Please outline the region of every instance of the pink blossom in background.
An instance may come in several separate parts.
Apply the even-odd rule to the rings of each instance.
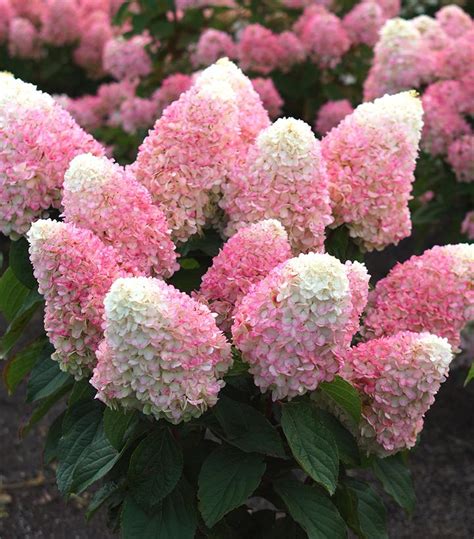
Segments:
[[[11,0],[11,4],[13,8],[16,15],[23,18],[27,19],[36,24],[40,22],[43,13],[45,9],[46,4],[44,0]]]
[[[227,57],[231,59],[236,58],[236,46],[231,36],[225,32],[214,29],[208,29],[204,30],[195,46],[195,49],[190,57],[194,67],[205,66],[212,64],[222,57]]]
[[[0,0],[0,43],[7,41],[9,34],[9,30],[10,22],[14,16],[14,12],[10,0]]]
[[[460,37],[455,39],[451,39],[445,47],[438,54],[436,59],[437,63],[436,68],[437,75],[441,78],[450,79],[461,79],[468,72],[474,70],[474,29],[465,33]]]
[[[386,18],[389,19],[396,17],[399,15],[401,8],[401,0],[376,0],[382,9]],[[372,1],[368,0],[366,1]]]
[[[370,46],[374,46],[377,42],[379,38],[379,32],[385,21],[386,17],[381,6],[377,3],[373,1],[362,1],[354,6],[343,18],[343,25],[348,35],[352,45],[363,44]]]
[[[163,212],[152,203],[151,197],[147,190],[134,179],[132,175],[117,164],[105,157],[97,157],[90,154],[82,154],[72,160],[65,175],[63,201],[65,221],[90,230],[105,244],[115,248],[117,264],[128,273],[137,275],[156,276],[168,279],[179,267],[176,261],[175,247],[171,240],[169,227]]]
[[[124,131],[131,134],[135,133],[140,129],[147,129],[152,127],[158,115],[156,102],[152,99],[134,97],[123,102],[120,108],[121,125]]]
[[[297,251],[324,250],[325,227],[332,222],[326,167],[321,155],[320,145],[308,125],[302,121],[291,118],[282,118],[259,134],[255,143],[249,151],[245,164],[236,168],[229,181],[224,187],[224,197],[221,204],[229,219],[225,232],[226,236],[230,236],[243,226],[265,219],[278,219],[285,228],[289,236],[292,247]]]
[[[466,215],[462,223],[461,230],[461,232],[467,236],[469,240],[474,240],[474,211],[469,211]]]
[[[222,330],[229,330],[232,323],[232,315],[235,307],[243,296],[247,294],[252,286],[264,278],[278,264],[292,257],[291,249],[286,232],[278,221],[269,219],[242,228],[224,244],[223,248],[213,260],[212,265],[203,277],[200,289],[196,298],[205,302],[213,312],[218,314],[217,321]]]
[[[335,220],[334,227],[346,223],[351,237],[365,250],[381,250],[391,243],[397,244],[400,240],[410,235],[411,223],[408,202],[411,198],[411,192],[422,126],[423,109],[420,101],[413,92],[405,92],[391,96],[387,95],[370,103],[359,105],[351,115],[347,116],[323,138],[321,145],[323,157],[326,163],[329,177],[331,201]]]
[[[188,90],[192,84],[192,80],[191,76],[185,74],[177,73],[176,74],[170,75],[162,81],[160,88],[154,92],[152,99],[156,102],[157,110],[157,118],[161,115],[164,109],[174,101],[178,99],[182,93]]]
[[[89,132],[103,126],[104,122],[102,106],[102,100],[97,96],[84,96],[77,98],[70,98],[64,95],[54,97],[61,107],[68,111],[71,115],[82,128]]]
[[[424,46],[430,51],[435,53],[441,51],[449,44],[450,40],[437,20],[431,17],[424,15],[415,17],[411,21],[412,25],[417,29],[419,33]],[[434,61],[438,61],[436,57]]]
[[[281,51],[277,66],[276,67],[283,72],[287,72],[296,64],[304,62],[306,55],[305,48],[297,36],[292,31],[286,31],[278,35],[278,40]]]
[[[322,105],[317,114],[315,125],[315,130],[324,137],[331,129],[335,127],[348,115],[352,113],[354,109],[351,104],[347,99],[330,101]]]
[[[449,37],[456,39],[465,33],[473,30],[473,22],[470,16],[460,7],[452,3],[451,5],[445,6],[436,12],[436,19]]]
[[[264,392],[271,391],[273,399],[291,398],[316,389],[320,382],[332,380],[342,366],[342,359],[353,337],[355,315],[359,316],[363,308],[361,290],[363,280],[367,290],[369,277],[364,266],[356,262],[345,265],[335,258],[326,254],[309,253],[286,261],[275,268],[243,297],[235,312],[232,333],[235,345],[242,353],[243,360],[248,363],[256,385]],[[350,275],[356,271],[357,292],[353,294]]]
[[[105,43],[103,51],[103,67],[105,71],[111,75],[117,80],[141,78],[150,74],[152,70],[152,64],[151,59],[147,52],[145,47],[150,42],[149,38],[142,36],[135,36],[129,39],[125,39],[122,37],[113,38]]]
[[[100,78],[105,74],[102,63],[104,46],[112,37],[112,30],[110,22],[106,17],[100,17],[96,20],[93,20],[82,29],[79,45],[74,52],[74,59],[77,64],[85,69],[92,78]]]
[[[39,286],[39,291],[45,298],[46,302],[44,323],[47,334],[55,349],[51,359],[59,362],[61,369],[71,374],[77,379],[87,376],[96,362],[95,351],[103,336],[103,299],[113,281],[121,274],[115,262],[114,249],[106,246],[88,230],[48,219],[36,221],[31,227],[28,236],[30,247],[30,257]]]
[[[342,24],[342,22],[338,17],[321,6],[315,5],[306,9],[294,25],[294,31],[301,41],[310,59],[321,68],[334,68],[340,61],[342,57],[350,48],[350,40]]]
[[[105,299],[105,338],[97,353],[98,361],[91,383],[98,390],[97,397],[108,405],[114,407],[119,404],[126,409],[137,409],[147,415],[151,415],[157,420],[163,418],[175,424],[197,417],[216,404],[219,391],[224,385],[222,378],[232,364],[230,345],[215,324],[214,317],[207,307],[160,280],[142,277],[135,277],[116,280]]]
[[[417,197],[417,199],[420,203],[421,205],[425,205],[427,204],[434,199],[435,195],[435,193],[431,190],[427,190],[422,194]]]
[[[15,237],[25,233],[33,221],[41,217],[45,211],[52,206],[59,209],[61,200],[61,189],[65,172],[72,158],[81,153],[88,152],[101,156],[104,150],[100,144],[80,128],[67,111],[63,109],[47,94],[39,91],[32,85],[15,78],[4,72],[0,77],[0,229],[3,234]]]
[[[429,332],[447,338],[455,350],[460,344],[460,332],[467,323],[474,318],[474,245],[460,244],[458,245],[438,246],[426,251],[420,256],[413,256],[402,264],[397,264],[386,277],[379,281],[370,296],[363,332],[369,338],[391,335],[401,331]]]
[[[450,346],[446,339],[427,333],[415,333],[407,331],[398,333],[390,337],[379,338],[353,347],[345,357],[344,375],[362,395],[362,418],[357,435],[359,442],[366,450],[383,456],[414,447],[423,426],[423,417],[433,403],[436,394],[448,375],[450,362],[453,356]]]
[[[474,134],[465,135],[451,143],[448,149],[447,161],[450,164],[454,171],[458,180],[462,182],[474,182]]]
[[[210,6],[215,7],[235,7],[236,5],[234,0],[175,0],[175,5],[178,10],[197,9]]]
[[[260,97],[265,108],[268,112],[270,118],[274,119],[281,115],[282,109],[284,102],[282,98],[274,84],[272,79],[256,78],[252,80],[252,85]]]
[[[56,46],[61,46],[73,43],[78,39],[81,31],[80,24],[80,12],[77,0],[49,0],[43,13],[42,19],[41,38],[46,42]]]
[[[245,27],[239,36],[238,47],[238,54],[240,67],[245,71],[250,71],[266,75],[278,67],[280,58],[284,55],[278,36],[269,29],[259,24],[252,24]]]
[[[25,59],[38,59],[42,53],[38,31],[32,23],[27,19],[19,17],[15,17],[10,21],[8,43],[8,48],[9,54],[13,57],[17,57]]]

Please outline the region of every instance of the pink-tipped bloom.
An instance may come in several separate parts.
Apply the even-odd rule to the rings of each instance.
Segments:
[[[178,99],[182,93],[186,92],[192,86],[192,77],[185,74],[178,73],[171,75],[164,79],[159,89],[155,91],[152,97],[156,104],[157,112],[157,118],[161,115],[164,109],[174,101]]]
[[[406,331],[398,333],[394,336],[377,339],[355,346],[345,357],[345,375],[362,395],[362,416],[358,436],[361,446],[366,450],[383,456],[413,447],[422,428],[424,416],[432,404],[441,384],[447,377],[452,356],[451,348],[447,340],[428,333],[414,333]]]
[[[436,14],[436,18],[439,23],[448,36],[455,39],[472,30],[474,25],[472,20],[468,13],[467,13],[460,7],[454,4],[441,8]]]
[[[474,240],[474,211],[469,211],[466,215],[462,223],[461,230],[461,232],[467,236],[469,240]]]
[[[364,84],[364,99],[368,101],[382,96],[387,93],[392,94],[408,89],[417,88],[433,79],[435,70],[435,59],[422,37],[420,32],[412,21],[397,18],[386,21],[380,32],[380,38],[374,49],[374,59],[368,76]]]
[[[326,168],[321,155],[320,144],[312,132],[310,127],[302,121],[291,118],[282,118],[260,133],[255,143],[249,151],[245,165],[237,167],[224,190],[224,197],[221,204],[230,220],[225,231],[227,236],[234,234],[236,230],[247,224],[270,218],[279,220],[287,231],[293,248],[300,253],[312,250],[324,251],[325,227],[332,222]]]
[[[337,16],[320,6],[315,5],[306,9],[300,18],[295,24],[294,30],[301,41],[310,59],[322,69],[333,68],[339,63],[342,57],[350,49],[350,40],[342,24],[342,22]]]
[[[152,70],[152,64],[151,59],[145,48],[149,42],[149,38],[142,36],[135,36],[130,39],[125,39],[121,37],[111,39],[104,45],[103,54],[103,67],[105,71],[111,75],[117,80],[141,78],[150,74]]]
[[[105,73],[103,67],[103,50],[105,45],[113,36],[112,28],[109,20],[105,17],[94,19],[82,29],[79,45],[74,52],[74,59],[77,64],[86,70],[90,77],[95,78],[101,78]]]
[[[8,48],[9,54],[13,57],[17,57],[25,59],[38,59],[42,53],[38,31],[32,23],[27,19],[20,17],[15,17],[10,21],[9,32],[9,39]]]
[[[386,17],[381,6],[377,3],[373,1],[362,1],[354,6],[343,18],[343,25],[353,45],[364,44],[372,47],[376,44],[379,38],[379,32],[385,22]]]
[[[61,189],[65,172],[71,159],[80,153],[89,152],[99,155],[103,154],[102,146],[78,126],[69,113],[60,107],[51,96],[39,91],[32,85],[15,78],[11,75],[3,73],[0,78],[0,230],[6,235],[17,236],[25,233],[32,222],[42,216],[43,212],[52,206],[59,209],[61,200]]]
[[[250,364],[250,371],[253,375],[255,383],[263,392],[271,389],[273,399],[291,398],[316,389],[320,382],[332,380],[341,367],[342,359],[350,344],[355,328],[355,322],[364,306],[362,288],[363,281],[367,290],[369,277],[364,266],[356,262],[345,265],[335,258],[326,254],[309,253],[289,260],[276,267],[243,298],[235,311],[232,332],[235,345],[241,350],[243,359]],[[355,275],[353,281],[358,291],[353,293],[350,275],[353,271]]]
[[[14,16],[14,11],[11,4],[10,0],[0,0],[0,43],[4,43],[8,40],[10,23]]]
[[[284,103],[282,98],[272,80],[273,79],[257,78],[252,80],[253,87],[261,98],[263,105],[268,112],[270,118],[274,119],[281,115],[282,107]]]
[[[149,192],[120,166],[105,157],[97,157],[90,154],[84,154],[73,158],[65,175],[63,202],[65,220],[83,228],[89,229],[102,240],[104,244],[114,247],[117,253],[116,260],[120,267],[129,273],[137,275],[154,275],[168,279],[178,267],[174,245],[171,240],[169,228],[163,212],[153,204]]]
[[[121,125],[124,131],[128,133],[133,134],[142,129],[147,129],[152,127],[158,115],[157,112],[156,100],[136,97],[123,101],[120,107],[119,114]]]
[[[195,85],[167,108],[139,149],[138,156],[133,168],[137,180],[149,190],[155,203],[160,204],[166,214],[174,239],[184,242],[191,236],[201,232],[206,223],[213,218],[220,190],[238,153],[241,143],[235,92],[226,81],[214,81],[213,85]]]
[[[304,47],[300,40],[296,35],[296,34],[290,31],[286,31],[278,35],[278,39],[281,52],[278,61],[277,68],[283,72],[287,72],[296,64],[303,63],[306,57],[306,52]]]
[[[98,360],[91,383],[98,390],[97,397],[112,407],[119,404],[125,408],[138,410],[157,419],[163,418],[175,424],[197,417],[216,404],[219,391],[224,385],[222,378],[232,363],[229,343],[218,329],[213,316],[207,307],[160,280],[142,277],[135,277],[116,280],[105,299],[105,339],[97,352]]]
[[[70,224],[47,220],[35,221],[28,233],[28,238],[30,245],[30,257],[39,286],[40,293],[44,295],[46,301],[44,325],[49,339],[56,349],[51,358],[59,362],[61,369],[79,379],[87,375],[96,363],[95,352],[103,336],[103,301],[106,293],[114,280],[121,275],[115,260],[115,253],[113,249],[106,246],[88,230],[82,229]]]
[[[419,332],[426,331],[447,338],[454,349],[459,346],[461,329],[474,318],[474,245],[460,244],[458,245],[438,246],[426,251],[420,256],[414,256],[402,264],[397,264],[386,277],[378,282],[369,299],[369,305],[364,325],[364,334],[369,338],[389,335],[406,330]]]
[[[105,123],[102,112],[102,100],[97,96],[83,96],[76,98],[70,98],[64,94],[59,96],[54,96],[55,99],[61,107],[68,111],[78,124],[87,131],[90,132],[100,127]]]
[[[236,46],[230,35],[225,32],[217,30],[210,28],[212,29],[207,29],[201,34],[191,58],[194,67],[204,66],[208,66],[212,64],[222,57],[235,58],[236,56]]]
[[[472,135],[466,135],[456,140],[449,145],[447,160],[452,167],[458,180],[462,182],[474,182],[474,134]]]
[[[332,129],[338,125],[344,118],[352,113],[354,109],[351,104],[347,99],[330,101],[322,105],[317,114],[315,125],[315,130],[324,137],[327,133]]]
[[[379,4],[382,9],[384,14],[387,19],[390,19],[398,16],[401,10],[401,0],[376,0],[377,4]],[[368,0],[366,1],[372,1]]]
[[[405,92],[391,96],[387,95],[374,101],[360,105],[322,140],[322,155],[327,164],[335,225],[346,224],[352,237],[366,250],[380,250],[392,243],[397,243],[411,233],[411,224],[408,202],[410,198],[421,132],[423,111],[419,100],[413,92]]]
[[[240,35],[238,46],[238,53],[240,65],[243,70],[258,73],[265,75],[276,69],[279,63],[279,59],[283,56],[284,52],[281,47],[278,36],[269,29],[259,24],[251,24],[244,29]]]
[[[80,24],[80,12],[78,4],[76,0],[50,0],[45,6],[43,14],[42,21],[41,37],[46,42],[56,46],[61,46],[75,42],[79,37],[81,31]]]
[[[472,30],[463,34],[459,37],[455,39],[450,39],[448,43],[437,55],[436,73],[440,78],[449,79],[461,79],[465,74],[473,71],[474,61],[474,27]]]
[[[218,313],[218,326],[228,331],[232,322],[232,315],[235,307],[243,296],[247,294],[253,285],[263,279],[276,266],[292,256],[287,234],[282,226],[278,221],[270,219],[243,228],[227,241],[221,251],[213,260],[212,265],[203,277],[200,289],[197,297],[207,303],[212,311]]]

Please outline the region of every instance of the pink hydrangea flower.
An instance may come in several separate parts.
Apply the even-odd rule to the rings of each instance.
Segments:
[[[44,0],[11,0],[11,4],[16,15],[29,20],[36,24],[40,22],[45,8],[45,4]]]
[[[146,129],[152,127],[157,117],[157,105],[155,100],[137,97],[125,100],[121,105],[119,113],[122,127],[124,131],[132,134],[137,132],[140,129]]]
[[[239,37],[238,50],[239,61],[241,68],[245,71],[251,71],[265,75],[274,70],[279,64],[279,59],[284,55],[284,51],[282,50],[278,36],[269,29],[259,24],[251,24],[244,28]]]
[[[10,0],[0,0],[0,43],[3,43],[8,40],[10,23],[14,15],[14,11],[11,4]]]
[[[436,53],[443,50],[449,43],[450,39],[445,32],[437,20],[431,17],[424,15],[420,15],[411,20],[412,25],[419,31],[423,44],[430,51]]]
[[[261,98],[263,105],[272,119],[276,118],[281,115],[282,107],[284,103],[282,98],[274,84],[271,78],[254,78],[252,82],[253,87]]]
[[[461,230],[461,232],[467,236],[469,240],[474,240],[474,211],[469,211],[466,215],[462,223]]]
[[[436,55],[436,73],[440,78],[451,79],[461,79],[468,71],[473,71],[474,61],[474,29],[463,34],[459,37],[455,39],[450,39],[446,46]]]
[[[349,346],[355,329],[355,322],[364,306],[362,288],[367,289],[369,277],[364,266],[356,262],[344,265],[335,258],[326,254],[309,253],[289,260],[276,267],[243,298],[235,311],[232,332],[235,345],[241,350],[243,359],[250,364],[250,371],[253,375],[255,384],[264,392],[271,389],[273,399],[291,398],[316,389],[320,382],[332,380],[342,365],[342,358]],[[350,275],[353,271],[357,292],[353,292]]]
[[[301,41],[310,59],[321,68],[334,68],[340,61],[342,57],[350,48],[350,40],[342,24],[342,22],[338,17],[321,6],[313,5],[305,10],[294,26],[294,30]]]
[[[137,275],[154,275],[168,279],[177,269],[175,247],[171,240],[169,227],[162,211],[152,203],[151,196],[144,187],[135,180],[131,174],[115,163],[105,157],[97,157],[90,154],[82,154],[72,160],[65,175],[63,202],[65,220],[83,228],[89,229],[102,240],[104,244],[116,248],[116,263],[129,273]]]
[[[394,267],[387,276],[378,282],[369,299],[369,305],[364,325],[364,333],[369,338],[390,335],[406,330],[420,332],[426,331],[447,338],[454,349],[459,346],[460,332],[466,323],[474,318],[474,245],[460,244],[458,245],[438,246],[426,251],[420,256],[413,256],[407,261]]]
[[[59,96],[54,96],[55,99],[61,107],[68,111],[80,126],[87,131],[92,131],[102,126],[105,122],[103,117],[102,100],[97,96],[84,96],[76,98],[70,98],[64,95]]]
[[[317,114],[315,125],[315,130],[323,136],[327,134],[330,130],[338,125],[344,118],[352,113],[354,109],[351,104],[347,99],[330,101],[322,105]]]
[[[4,73],[0,76],[0,229],[3,234],[15,237],[25,233],[32,222],[42,216],[43,212],[52,206],[60,208],[61,190],[64,174],[71,159],[80,153],[89,152],[99,155],[104,154],[102,146],[78,126],[69,114],[58,105],[51,96],[39,91],[32,85],[15,78],[11,75]]]
[[[203,277],[201,285],[197,298],[207,303],[212,311],[218,313],[218,326],[226,330],[230,329],[234,309],[242,297],[247,294],[253,285],[261,280],[276,266],[292,256],[287,234],[281,224],[277,220],[270,219],[262,221],[241,229],[225,243],[224,247],[214,259],[212,265]]]
[[[386,17],[381,6],[377,3],[373,1],[362,1],[354,6],[343,18],[343,25],[353,45],[364,44],[370,46],[374,46],[377,42],[379,38],[379,32],[385,22]]]
[[[436,14],[436,18],[447,35],[456,39],[465,33],[473,30],[473,22],[470,16],[460,7],[454,4],[451,4],[440,9]]]
[[[144,77],[150,74],[152,70],[152,64],[151,59],[147,52],[145,46],[151,41],[147,37],[138,35],[129,39],[125,39],[121,37],[111,39],[105,43],[103,51],[103,67],[106,72],[113,76],[116,80],[140,78]]]
[[[401,8],[401,0],[376,0],[382,9],[387,19],[390,19],[398,16],[400,12]],[[372,1],[368,0],[366,1]]]
[[[78,228],[73,225],[49,220],[35,221],[27,235],[30,245],[30,257],[39,286],[40,293],[44,295],[46,302],[44,324],[48,337],[55,348],[52,359],[59,362],[61,369],[80,379],[88,374],[96,362],[95,352],[99,343],[103,336],[103,299],[113,281],[121,274],[115,262],[115,253],[113,249],[106,246],[88,230]]]
[[[322,140],[322,154],[327,164],[335,226],[345,223],[351,236],[366,250],[380,250],[392,243],[397,243],[410,234],[411,224],[408,202],[410,198],[421,132],[423,112],[420,101],[413,92],[405,92],[391,96],[387,95],[374,101],[360,105]]]
[[[9,32],[8,52],[11,56],[26,59],[38,59],[42,53],[38,31],[32,23],[27,19],[20,17],[15,17],[10,21]]]
[[[207,307],[160,280],[142,277],[135,277],[116,280],[105,299],[105,339],[97,352],[98,360],[91,383],[98,390],[97,397],[110,406],[121,405],[125,408],[138,410],[157,419],[164,418],[174,424],[197,417],[216,404],[219,391],[224,385],[222,378],[232,363],[229,343],[218,329],[213,316]]]
[[[384,456],[413,447],[422,428],[424,415],[433,403],[435,396],[448,374],[449,366],[453,356],[447,340],[428,333],[414,333],[406,331],[398,333],[394,336],[377,339],[362,343],[352,348],[345,358],[345,375],[362,395],[362,417],[358,435],[361,446],[368,451]]]
[[[217,30],[210,28],[212,29],[206,29],[201,35],[197,43],[194,51],[191,57],[192,62],[195,67],[206,66],[212,64],[222,57],[227,57],[232,58],[236,57],[236,46],[233,41],[231,36],[225,32]]]
[[[464,182],[474,182],[474,134],[466,135],[456,140],[449,145],[447,160],[452,167],[458,180]]]
[[[78,4],[76,0],[50,0],[46,4],[42,19],[41,37],[46,42],[56,46],[61,46],[75,42],[79,37],[81,29],[80,26],[80,13]]]
[[[292,246],[296,251],[324,250],[324,229],[332,221],[328,188],[328,181],[325,164],[321,156],[320,145],[308,125],[302,121],[289,118],[284,118],[276,121],[273,125],[262,131],[248,153],[246,163],[236,168],[228,183],[224,188],[224,197],[221,204],[229,219],[225,232],[228,237],[242,226],[268,218],[279,220],[287,230]]]
[[[287,72],[296,64],[304,62],[306,56],[306,52],[304,46],[296,35],[296,34],[290,31],[286,31],[278,35],[278,39],[281,52],[278,61],[277,68],[283,72]]]
[[[102,61],[103,57],[103,50],[106,43],[111,39],[113,34],[110,22],[107,17],[94,18],[86,25],[82,28],[79,45],[74,52],[74,59],[77,64],[85,69],[91,78],[100,78],[105,74]]]
[[[156,102],[157,110],[157,117],[161,116],[164,109],[174,101],[178,99],[180,95],[189,89],[192,84],[192,77],[185,74],[178,73],[171,75],[164,79],[159,89],[154,92],[152,99]]]

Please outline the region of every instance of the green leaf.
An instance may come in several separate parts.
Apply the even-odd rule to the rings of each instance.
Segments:
[[[199,263],[196,259],[192,258],[180,258],[179,261],[180,267],[187,270],[197,269],[201,267]]]
[[[37,282],[33,274],[33,268],[30,261],[28,249],[29,249],[29,243],[25,237],[21,237],[20,239],[11,242],[9,254],[9,261],[10,267],[19,281],[30,290],[37,288]]]
[[[194,539],[197,526],[197,518],[194,495],[191,488],[181,481],[174,490],[156,506],[152,512],[145,512],[135,501],[131,496],[125,500],[122,516],[122,539]]]
[[[212,527],[224,517],[227,513],[243,504],[258,486],[265,471],[266,466],[261,455],[245,453],[232,447],[223,446],[211,453],[205,461],[201,469],[198,482],[199,487],[198,494],[200,511],[207,526]]]
[[[322,382],[319,387],[324,396],[346,412],[356,425],[359,424],[361,416],[361,400],[358,392],[351,384],[337,375],[332,382]]]
[[[51,463],[57,456],[57,452],[59,441],[61,437],[62,433],[62,427],[63,421],[66,411],[63,411],[53,422],[50,427],[47,434],[43,454],[43,459],[45,464]]]
[[[113,496],[120,490],[118,486],[114,481],[110,481],[105,483],[102,487],[95,492],[86,510],[85,515],[87,521],[90,521],[97,511]]]
[[[324,410],[318,410],[318,414],[321,418],[325,426],[331,433],[337,445],[340,458],[345,465],[351,467],[357,466],[360,462],[359,449],[356,441],[352,434],[340,423],[338,419],[328,412]]]
[[[471,365],[465,380],[464,383],[464,387],[466,387],[470,381],[474,379],[474,363]]]
[[[318,415],[313,403],[308,401],[301,401],[282,404],[282,427],[295,459],[312,479],[326,488],[330,494],[334,494],[336,489],[339,469],[339,455],[337,445],[331,433]]]
[[[414,509],[416,499],[410,472],[408,468],[402,460],[402,456],[400,454],[380,459],[374,459],[372,462],[372,467],[376,476],[381,482],[385,491],[403,508],[410,512]]]
[[[93,399],[96,393],[95,388],[90,384],[88,379],[84,379],[75,382],[70,396],[68,401],[68,405],[70,407],[80,401]]]
[[[47,345],[48,342],[46,338],[42,337],[37,340],[14,356],[6,365],[3,372],[3,378],[9,394],[12,394],[20,383],[31,370],[37,361],[40,361],[52,353]]]
[[[276,481],[274,485],[275,490],[284,502],[290,514],[295,521],[301,525],[308,535],[309,539],[337,539],[347,537],[345,524],[334,504],[319,487],[306,485],[291,479],[284,479]]]
[[[0,358],[6,357],[8,353],[13,347],[21,336],[26,326],[39,306],[43,301],[42,296],[35,290],[30,290],[23,303],[16,313],[9,325],[6,332],[0,340]]]
[[[67,373],[61,371],[57,362],[51,359],[50,355],[52,351],[52,347],[48,343],[49,352],[45,359],[35,364],[31,372],[27,388],[27,402],[33,402],[51,395],[64,386],[72,382],[72,377]]]
[[[277,431],[265,417],[253,407],[246,404],[234,401],[226,397],[221,397],[216,406],[212,409],[225,434],[226,440],[231,444],[246,452],[254,452],[266,454],[273,456],[285,458],[285,451],[280,437]]]
[[[183,457],[181,448],[176,442],[169,429],[167,428],[152,433],[141,442],[132,454],[128,474],[128,478],[131,494],[137,503],[146,509],[155,505],[172,492],[181,477],[183,468]]]
[[[4,315],[8,322],[10,322],[15,318],[16,314],[24,302],[29,293],[29,289],[22,284],[16,277],[12,269],[8,268],[3,274],[0,280],[0,310]]]
[[[233,347],[232,350],[233,363],[232,366],[226,374],[224,378],[229,378],[247,374],[249,366],[242,359],[239,351]]]
[[[122,409],[114,410],[110,408],[106,408],[104,412],[104,427],[105,433],[111,444],[115,448],[120,451],[123,447],[127,431],[129,431],[130,427],[137,421],[137,416],[136,411],[126,411]]]

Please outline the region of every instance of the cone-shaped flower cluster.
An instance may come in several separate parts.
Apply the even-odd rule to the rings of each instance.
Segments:
[[[324,250],[324,228],[332,222],[326,168],[321,156],[320,145],[308,125],[302,121],[290,118],[278,120],[271,126],[260,133],[255,143],[249,151],[246,162],[241,168],[236,170],[225,189],[224,197],[221,204],[230,219],[225,234],[231,235],[243,225],[265,219],[273,218],[279,220],[287,231],[292,245],[297,251]]]
[[[353,7],[344,17],[343,21],[343,25],[353,45],[362,43],[372,47],[376,44],[379,38],[379,32],[385,21],[386,17],[381,6],[377,3],[369,0],[360,2]]]
[[[105,299],[105,339],[97,352],[98,360],[91,383],[98,390],[97,397],[111,406],[119,403],[126,408],[135,408],[158,419],[163,417],[174,424],[198,416],[216,403],[218,393],[225,383],[221,379],[232,363],[229,343],[218,329],[213,316],[208,308],[163,282],[154,278],[136,277],[116,280]]]
[[[454,349],[458,347],[460,340],[460,332],[466,323],[474,318],[474,245],[459,244],[432,248],[420,256],[414,256],[402,264],[396,265],[385,278],[379,281],[370,296],[367,314],[364,324],[364,334],[370,338],[393,334],[399,331],[429,332],[447,338]]]
[[[191,56],[191,61],[195,67],[203,66],[207,66],[217,61],[219,58],[224,57],[234,58],[236,55],[236,46],[233,41],[231,36],[225,32],[217,30],[210,28],[212,29],[206,29],[201,35]]]
[[[434,397],[447,375],[452,357],[451,349],[447,340],[427,333],[400,332],[393,336],[376,339],[353,347],[345,359],[346,378],[361,392],[363,404],[359,436],[360,443],[367,451],[386,455],[414,446],[418,435],[422,429],[424,416],[434,401]]]
[[[55,349],[51,358],[59,362],[61,369],[80,379],[88,374],[96,363],[95,352],[102,338],[103,314],[103,299],[112,283],[121,273],[114,259],[115,253],[113,249],[106,246],[88,230],[82,229],[70,224],[49,220],[38,220],[32,225],[28,235],[30,246],[30,257],[39,286],[40,293],[44,295],[46,302],[44,323],[47,334]]]
[[[235,311],[232,332],[235,344],[242,352],[243,359],[248,362],[256,384],[264,392],[271,389],[273,399],[290,398],[315,390],[320,382],[332,380],[341,367],[343,357],[357,328],[356,323],[365,303],[369,278],[364,266],[356,262],[345,265],[335,258],[326,254],[309,253],[289,260],[276,267],[243,298]]]
[[[63,203],[65,220],[92,231],[107,245],[114,247],[117,253],[116,261],[124,271],[138,275],[154,275],[165,278],[170,277],[178,268],[174,244],[171,240],[169,226],[161,209],[153,204],[149,193],[131,174],[115,163],[105,157],[97,157],[90,154],[84,154],[73,158],[65,176]]]
[[[241,229],[227,241],[220,253],[214,258],[212,266],[203,277],[198,297],[207,302],[212,311],[218,313],[218,319],[219,327],[226,330],[230,328],[232,313],[239,301],[250,289],[252,285],[263,279],[276,266],[292,256],[287,234],[281,224],[275,220],[265,220]]]
[[[100,155],[104,152],[102,146],[80,128],[68,113],[59,106],[51,96],[37,90],[35,86],[24,82],[4,72],[0,77],[0,230],[3,234],[13,236],[24,234],[28,229],[32,221],[40,217],[50,206],[59,207],[64,174],[71,159],[80,153],[89,152]]]
[[[322,154],[327,164],[330,184],[330,191],[336,225],[347,223],[350,235],[367,250],[381,249],[408,236],[411,230],[411,223],[408,206],[422,126],[422,109],[420,100],[410,91],[391,96],[385,96],[370,103],[364,103],[348,116],[322,140]]]

